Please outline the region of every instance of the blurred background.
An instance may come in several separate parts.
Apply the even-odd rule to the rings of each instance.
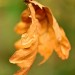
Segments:
[[[58,22],[60,26],[62,26],[65,31],[66,34],[71,44],[72,48],[70,52],[70,54],[69,59],[64,61],[59,58],[58,57],[56,53],[54,52],[47,62],[44,64],[40,66],[36,65],[42,60],[42,57],[38,54],[36,59],[31,69],[28,74],[29,75],[75,75],[75,0],[38,0],[40,3],[51,8],[52,11]],[[20,37],[15,31],[14,33],[14,28],[16,24],[16,23],[20,21],[20,17],[23,10],[26,9],[26,4],[23,3],[23,0],[0,0],[0,75],[12,75],[19,69],[17,65],[12,65],[14,64],[9,63],[9,59],[11,55],[15,52],[14,44]]]

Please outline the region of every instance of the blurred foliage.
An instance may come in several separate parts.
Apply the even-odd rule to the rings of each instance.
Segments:
[[[75,61],[74,63],[75,57],[75,49],[74,51],[75,47],[75,37],[74,39],[75,35],[75,0],[38,0],[40,3],[46,6],[50,7],[60,26],[62,26],[64,29],[68,38],[69,38],[70,44],[71,42],[72,48],[70,54],[70,56],[68,60],[63,61],[57,57],[56,53],[53,53],[53,54],[48,61],[44,64],[40,66],[36,65],[41,61],[42,57],[41,58],[39,54],[38,54],[34,64],[33,65],[28,75],[75,75]],[[15,33],[14,30],[15,25],[20,19],[21,12],[26,8],[26,4],[22,2],[24,1],[22,0],[0,0],[0,75],[13,75],[16,71],[18,68],[17,66],[10,63],[9,64],[9,59],[10,57],[15,51],[14,45],[15,41],[19,39],[21,37]]]

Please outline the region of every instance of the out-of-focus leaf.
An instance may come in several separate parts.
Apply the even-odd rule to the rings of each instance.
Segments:
[[[69,55],[69,51],[71,48],[68,40],[62,28],[60,28],[58,24],[51,11],[52,10],[48,10],[50,9],[46,7],[38,3],[39,2],[29,0],[28,5],[28,9],[27,9],[22,13],[21,22],[17,25],[15,29],[16,31],[17,32],[22,35],[21,39],[17,42],[16,43],[15,45],[17,49],[18,49],[10,59],[10,62],[18,65],[18,66],[22,69],[15,74],[16,75],[26,75],[33,63],[35,59],[37,53],[41,53],[39,54],[45,58],[39,63],[42,64],[51,56],[51,55],[54,49],[55,49],[56,53],[57,51],[58,56],[62,58],[63,59],[67,59]]]

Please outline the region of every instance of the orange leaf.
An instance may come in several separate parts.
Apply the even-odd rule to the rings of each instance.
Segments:
[[[21,69],[14,75],[27,75],[27,74],[31,67],[36,57],[36,54],[39,53],[41,53],[39,54],[45,58],[38,64],[42,64],[48,60],[48,59],[52,54],[53,50],[55,50],[60,58],[65,59],[67,59],[69,55],[69,52],[71,48],[70,44],[62,28],[60,28],[50,9],[42,5],[35,1],[31,0],[27,0],[28,6],[28,8],[22,13],[21,20],[17,25],[15,28],[15,31],[20,34],[21,34],[21,39],[15,43],[15,46],[17,50],[12,56],[9,61],[14,64],[17,64]]]

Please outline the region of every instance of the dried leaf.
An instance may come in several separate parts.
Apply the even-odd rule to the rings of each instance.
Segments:
[[[70,44],[62,28],[60,28],[50,9],[42,5],[35,1],[31,0],[29,0],[25,1],[29,4],[27,4],[28,6],[28,8],[22,13],[21,20],[17,25],[15,28],[15,31],[20,34],[21,34],[21,39],[15,43],[15,46],[17,50],[12,56],[9,61],[14,64],[17,64],[21,69],[14,75],[27,75],[27,74],[31,67],[36,57],[37,53],[41,53],[39,54],[45,58],[39,63],[39,65],[44,63],[51,55],[54,49],[56,51],[59,57],[63,59],[67,59],[69,55],[69,52],[71,48]]]
[[[57,42],[55,50],[59,56],[60,57],[63,59],[67,59],[69,56],[69,52],[71,48],[70,44],[67,38],[66,37],[66,36],[62,28],[60,28],[61,30],[61,36],[62,36],[61,40]]]

